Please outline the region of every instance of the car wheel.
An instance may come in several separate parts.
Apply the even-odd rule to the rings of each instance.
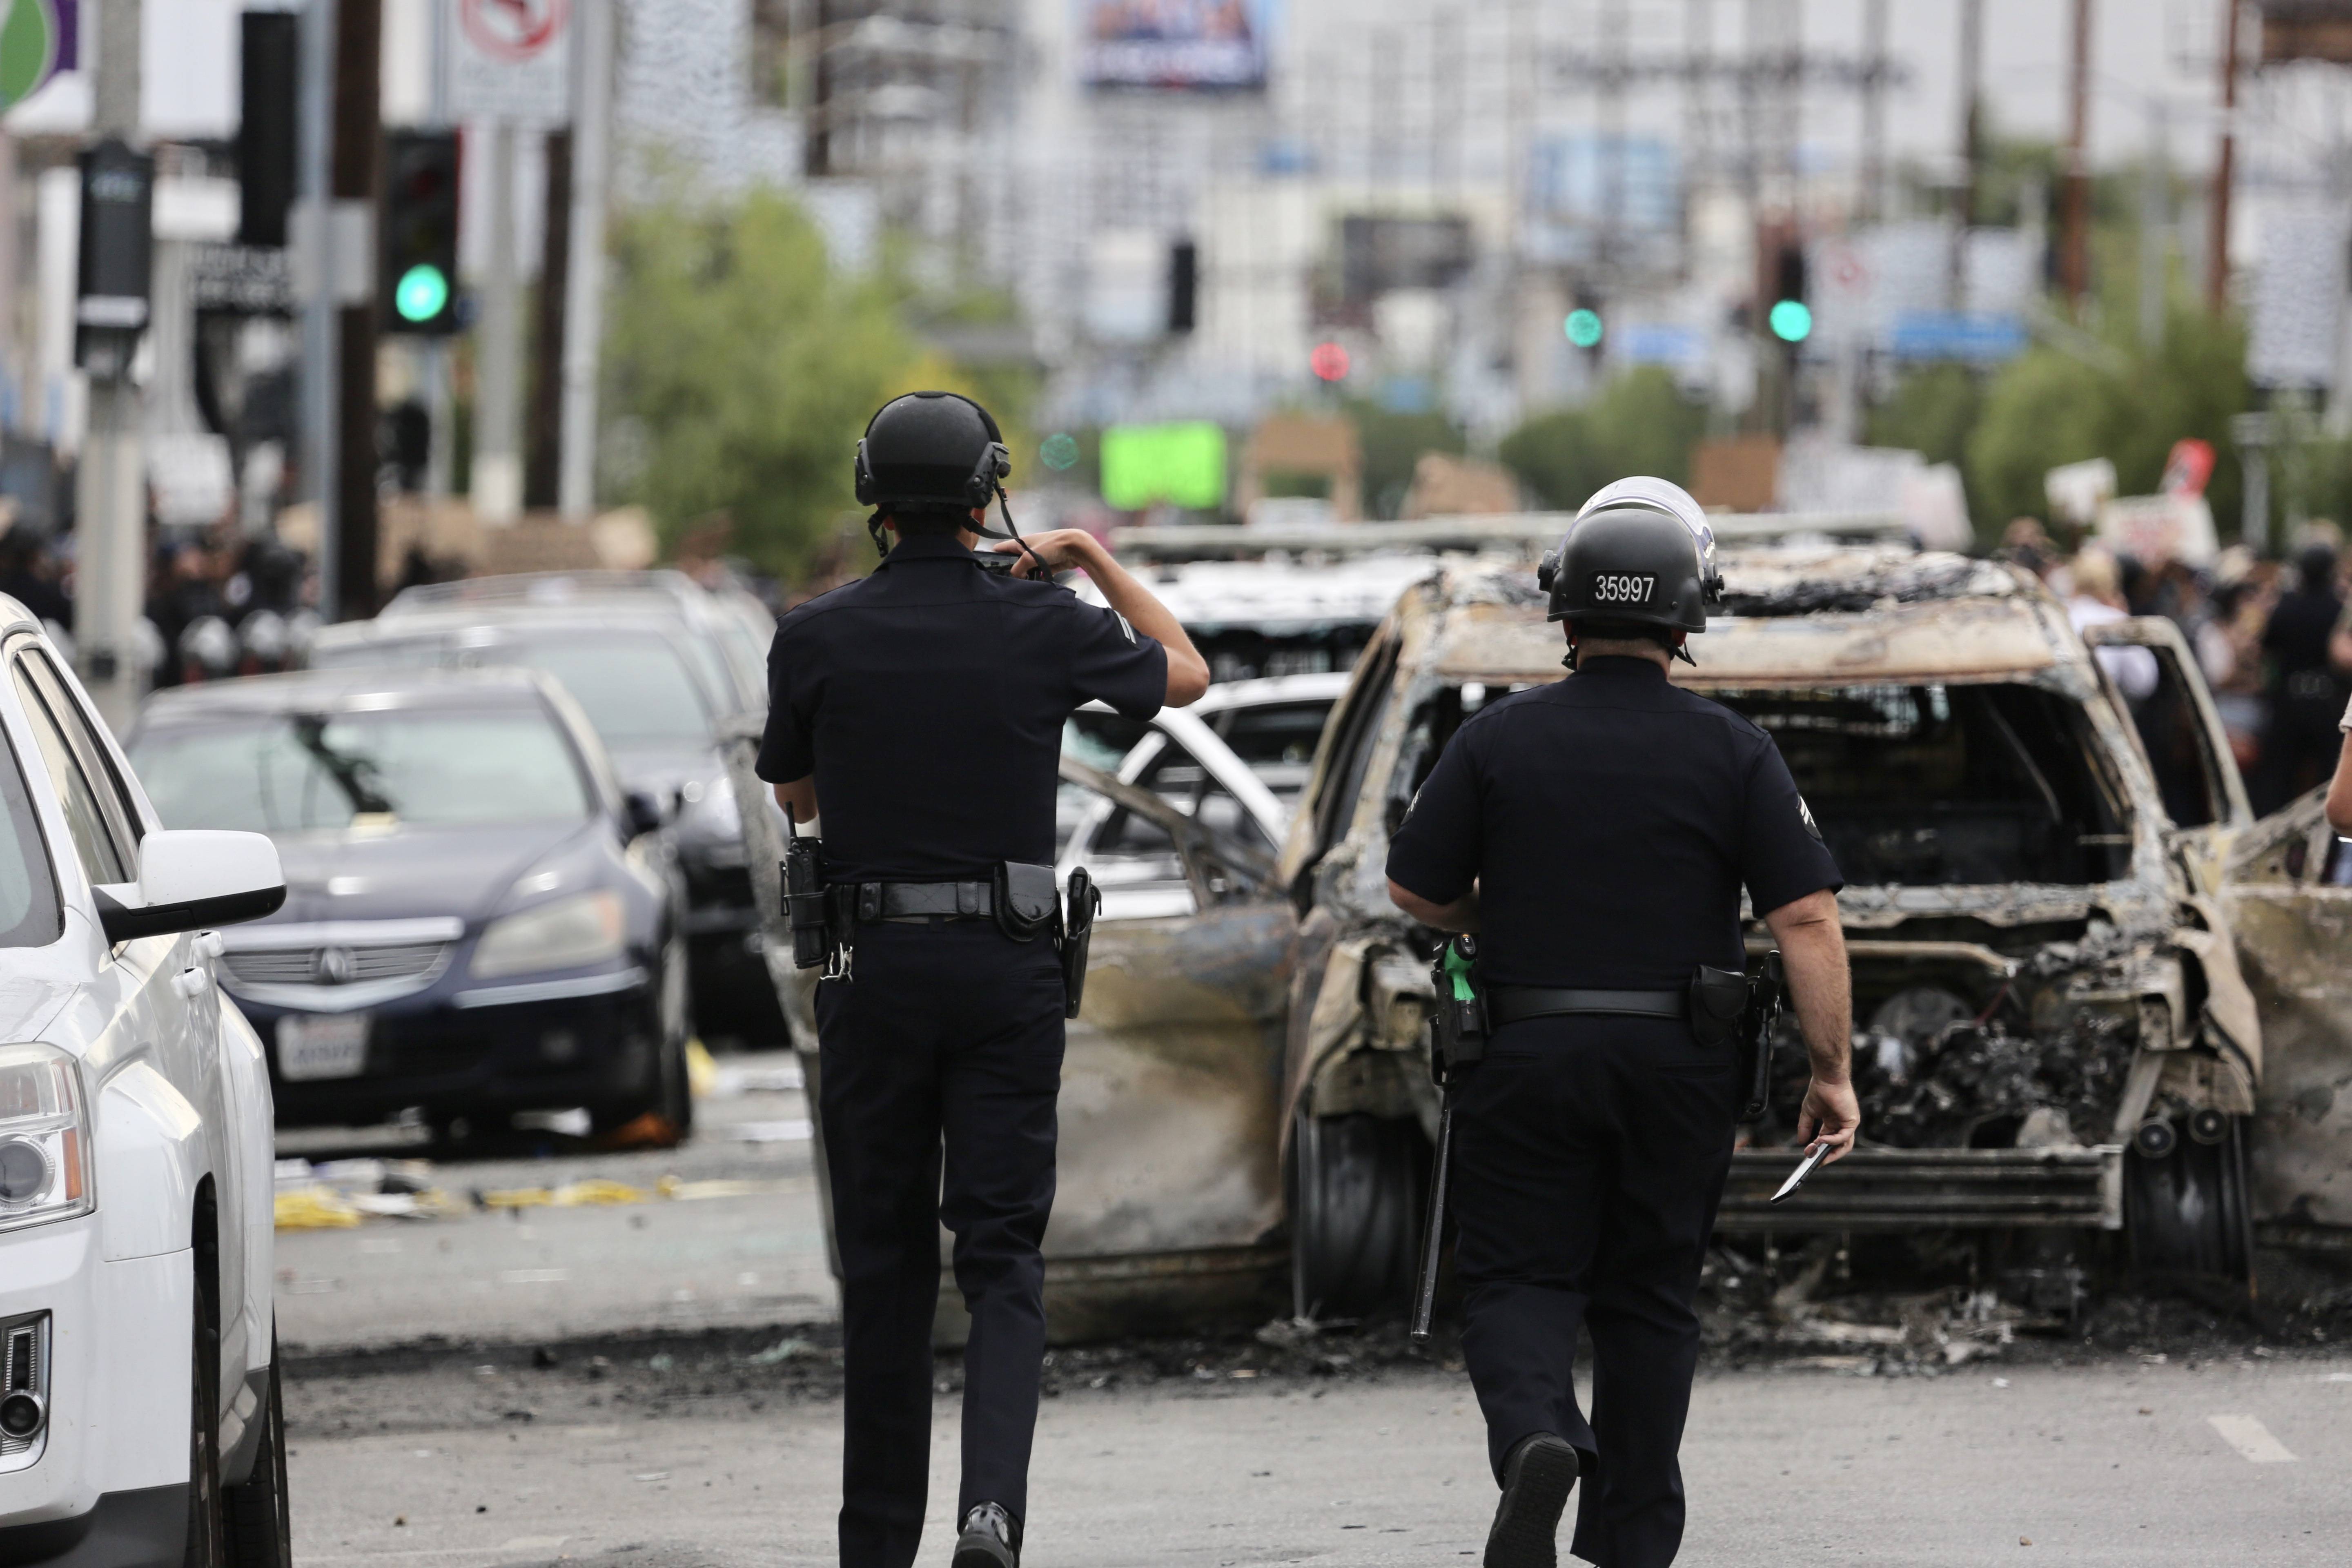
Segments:
[[[290,1520],[288,1500],[285,1433],[277,1341],[274,1331],[266,1404],[260,1416],[265,1424],[250,1477],[244,1483],[224,1489],[227,1560],[232,1568],[291,1568]]]
[[[188,1521],[184,1554],[184,1568],[226,1568],[226,1525],[221,1488],[218,1422],[219,1404],[219,1352],[210,1283],[198,1268],[192,1344],[189,1458]]]
[[[1413,1274],[1426,1142],[1415,1122],[1357,1114],[1318,1119],[1302,1109],[1295,1121],[1288,1183],[1295,1312],[1303,1318],[1360,1317],[1398,1305],[1409,1297]]]
[[[2126,1221],[2133,1265],[2142,1274],[2201,1276],[2243,1281],[2252,1278],[2252,1240],[2244,1150],[2244,1118],[2208,1116],[2186,1130],[2168,1120],[2142,1129],[2125,1154]]]

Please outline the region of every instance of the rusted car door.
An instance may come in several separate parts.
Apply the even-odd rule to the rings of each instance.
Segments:
[[[2253,1210],[2264,1239],[2292,1241],[2352,1235],[2352,843],[2337,837],[2324,820],[2321,792],[2313,792],[2243,833],[2229,863],[2221,900],[2261,1019],[2263,1061],[2251,1157]]]
[[[1183,1324],[1202,1313],[1279,1308],[1285,1252],[1265,1239],[1281,1220],[1276,1130],[1286,1001],[1296,953],[1297,915],[1275,886],[1273,858],[1254,844],[1190,816],[1152,791],[1126,784],[1066,755],[1060,763],[1063,784],[1150,826],[1169,850],[1170,880],[1181,896],[1148,918],[1098,920],[1094,931],[1082,1016],[1069,1024],[1061,1095],[1057,1197],[1046,1237],[1048,1331],[1057,1342]],[[782,837],[765,814],[746,812],[742,819],[769,966],[814,1102],[821,1074],[811,1005],[814,971],[794,971],[779,896]],[[765,788],[751,773],[758,734],[748,725],[729,737],[730,772],[744,799]],[[944,1277],[936,1338],[960,1343],[967,1326],[952,1281]],[[833,1271],[839,1277],[820,1124],[816,1167]]]
[[[1254,1297],[1281,1277],[1283,1252],[1265,1244],[1281,1220],[1276,1123],[1286,1009],[1296,950],[1297,915],[1275,885],[1273,858],[1256,844],[1161,797],[1065,756],[1061,778],[1110,807],[1096,843],[1163,849],[1169,873],[1157,899],[1121,900],[1134,916],[1108,906],[1094,931],[1083,1013],[1068,1027],[1060,1105],[1059,1184],[1046,1240],[1049,1318],[1057,1335],[1083,1334],[1112,1318],[1131,1328],[1140,1313],[1178,1321],[1187,1312]]]
[[[2196,889],[2209,894],[2220,889],[2234,839],[2254,821],[2222,720],[2184,637],[2174,624],[2162,616],[2141,616],[2083,628],[2084,640],[2095,649],[2118,647],[2144,648],[2156,668],[2155,689],[2137,701],[2125,698],[2102,663],[2100,675],[2111,699],[2131,721],[2128,731],[2148,765],[2172,823],[2174,848]]]

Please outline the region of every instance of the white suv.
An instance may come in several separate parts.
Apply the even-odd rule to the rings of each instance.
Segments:
[[[0,597],[0,1564],[279,1568],[290,1562],[271,1302],[273,1158],[270,1089],[259,1040],[215,984],[215,927],[268,914],[286,897],[276,850],[259,834],[166,831],[77,682],[21,605]]]

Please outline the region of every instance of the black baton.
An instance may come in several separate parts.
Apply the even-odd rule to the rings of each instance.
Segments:
[[[1417,1345],[1426,1344],[1431,1335],[1447,1198],[1454,1097],[1450,1088],[1442,1095],[1437,1145],[1429,1192],[1427,1217],[1410,1329],[1411,1341]]]

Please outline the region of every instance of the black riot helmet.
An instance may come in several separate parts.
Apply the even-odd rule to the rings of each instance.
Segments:
[[[1009,454],[994,419],[978,403],[956,394],[926,390],[896,397],[875,414],[857,447],[855,474],[857,501],[886,511],[897,507],[966,510],[986,506],[1011,470]]]
[[[1720,605],[1723,582],[1716,568],[1714,534],[1697,503],[1677,486],[1656,479],[1636,478],[1612,483],[1589,500],[1559,545],[1542,559],[1538,584],[1548,595],[1549,621],[1595,621],[1659,626],[1691,633],[1705,631],[1708,611]]]

